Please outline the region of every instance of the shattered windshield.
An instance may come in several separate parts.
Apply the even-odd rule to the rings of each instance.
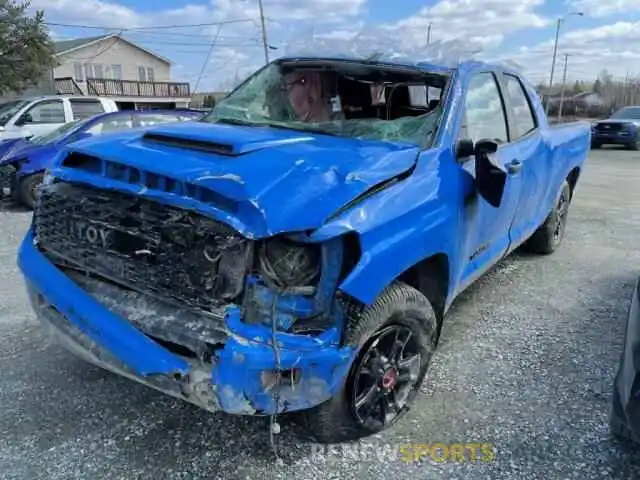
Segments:
[[[440,99],[448,78],[442,74],[431,74],[415,69],[392,68],[360,63],[332,61],[301,62],[287,64],[273,63],[259,71],[218,104],[202,121],[273,127],[338,136],[408,143],[424,147],[428,146],[437,127],[441,112]]]

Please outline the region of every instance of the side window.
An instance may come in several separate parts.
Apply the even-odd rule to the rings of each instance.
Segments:
[[[133,120],[131,115],[123,115],[121,116],[111,117],[95,124],[86,131],[88,133],[92,135],[100,135],[112,132],[133,128]]]
[[[84,82],[84,72],[82,64],[78,63],[74,63],[73,65],[74,71],[74,79],[78,82]]]
[[[62,100],[50,100],[37,103],[24,113],[21,118],[25,124],[62,124],[66,122],[64,108]]]
[[[166,123],[171,122],[180,121],[180,117],[178,115],[164,114],[142,114],[136,116],[140,127],[144,127],[162,123]]]
[[[514,114],[515,130],[513,133],[513,139],[519,138],[529,133],[537,127],[536,117],[531,107],[530,101],[522,84],[518,78],[512,75],[505,74],[506,90]]]
[[[474,75],[470,81],[464,103],[463,121],[462,132],[465,138],[471,139],[475,142],[482,139],[491,139],[503,144],[509,140],[504,105],[496,79],[494,74],[487,72]]]
[[[70,99],[71,108],[73,113],[74,120],[79,120],[91,117],[91,116],[105,112],[102,103],[98,100]]]
[[[111,65],[111,77],[112,79],[121,80],[122,78],[122,66],[118,64],[115,64]]]

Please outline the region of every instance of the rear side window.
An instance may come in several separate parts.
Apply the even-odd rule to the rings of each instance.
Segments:
[[[470,81],[464,103],[464,117],[461,134],[462,138],[469,139],[475,142],[482,139],[490,139],[500,143],[505,143],[509,140],[503,100],[494,74],[489,72],[474,74]]]
[[[133,119],[131,115],[118,115],[106,119],[95,124],[90,128],[86,132],[92,135],[99,135],[133,128]]]
[[[140,127],[150,126],[161,123],[165,123],[179,121],[182,119],[177,113],[176,115],[170,114],[143,114],[136,116]]]
[[[104,113],[104,109],[102,103],[98,100],[70,99],[70,102],[74,120],[79,120],[91,117],[95,115],[100,113]]]
[[[506,91],[514,114],[514,125],[513,140],[517,139],[527,134],[537,128],[536,118],[527,95],[520,80],[513,75],[505,74]]]

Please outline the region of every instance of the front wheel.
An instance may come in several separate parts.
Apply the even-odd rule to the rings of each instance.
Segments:
[[[571,200],[571,189],[569,183],[565,180],[556,204],[554,208],[545,221],[534,233],[529,240],[525,243],[525,247],[536,253],[545,254],[553,253],[560,245],[565,235],[568,212]]]
[[[19,201],[30,209],[33,209],[35,205],[37,188],[43,181],[44,175],[41,173],[37,173],[22,179],[18,187],[18,193]]]
[[[602,144],[598,142],[594,142],[592,143],[591,144],[591,149],[597,149],[601,148]]]
[[[317,440],[324,443],[335,443],[353,440],[376,433],[391,426],[407,412],[424,378],[437,342],[437,320],[430,302],[417,290],[403,283],[395,283],[386,289],[377,301],[349,324],[345,333],[345,342],[357,348],[358,352],[339,392],[331,399],[305,413],[306,423]]]

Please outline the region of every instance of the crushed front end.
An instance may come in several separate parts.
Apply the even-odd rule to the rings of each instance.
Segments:
[[[41,186],[33,224],[20,248],[19,261],[36,315],[67,348],[92,363],[211,411],[219,410],[237,414],[272,414],[309,408],[327,400],[339,390],[355,353],[353,348],[341,345],[343,314],[335,295],[343,264],[343,246],[341,237],[321,244],[297,242],[283,235],[260,239],[246,238],[227,224],[194,211],[116,188],[98,188],[87,183],[51,177]]]

